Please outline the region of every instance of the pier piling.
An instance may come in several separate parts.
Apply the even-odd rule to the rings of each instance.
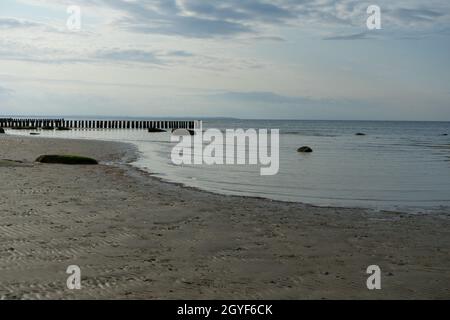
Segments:
[[[155,129],[163,129],[167,130],[180,128],[193,130],[201,127],[201,121],[196,120],[182,121],[145,120],[99,120],[95,119],[87,120],[75,120],[35,118],[0,118],[0,128],[28,129],[35,128],[40,129],[45,127],[50,128],[84,129],[133,129],[146,130],[150,128]]]

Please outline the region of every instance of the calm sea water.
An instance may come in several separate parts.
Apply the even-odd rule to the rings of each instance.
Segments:
[[[411,211],[449,211],[450,203],[450,135],[450,122],[375,122],[353,121],[284,121],[262,120],[212,120],[203,122],[204,129],[213,128],[223,129],[232,128],[271,128],[280,129],[280,171],[276,176],[259,176],[259,166],[240,165],[228,166],[187,165],[179,166],[172,164],[170,153],[173,146],[168,133],[150,134],[142,130],[74,130],[70,132],[42,132],[43,136],[98,139],[131,142],[139,148],[141,156],[134,165],[146,170],[163,179],[219,193],[263,197],[278,200],[301,202],[324,206],[338,206]],[[315,151],[310,154],[296,153],[298,147],[308,145]],[[355,136],[356,132],[363,132],[367,136]],[[14,134],[26,133],[8,131]]]

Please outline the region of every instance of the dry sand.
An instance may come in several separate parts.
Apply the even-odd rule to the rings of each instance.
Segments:
[[[259,199],[216,195],[160,181],[122,163],[134,158],[135,150],[126,144],[92,141],[64,140],[0,135],[0,159],[20,160],[24,163],[0,162],[0,297],[4,299],[120,299],[125,298],[148,299],[174,298],[191,299],[313,299],[328,298],[387,299],[450,298],[450,214],[414,215],[389,212],[371,212],[361,209],[324,208]],[[73,166],[36,164],[32,161],[40,155],[49,153],[74,154],[95,157],[103,162],[98,166]],[[370,291],[366,288],[366,267],[374,263],[382,268],[382,290]],[[80,266],[82,274],[82,289],[73,291],[66,288],[66,267],[74,264]]]

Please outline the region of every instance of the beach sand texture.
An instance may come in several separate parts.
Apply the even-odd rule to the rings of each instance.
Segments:
[[[293,203],[284,203],[261,199],[217,195],[160,181],[119,162],[134,159],[136,150],[127,144],[106,142],[0,136],[0,159],[20,160],[22,164],[3,160],[0,165],[0,298],[5,299],[319,299],[383,299],[450,298],[450,213],[428,215],[387,212],[370,212],[362,209],[322,208]],[[102,161],[99,166],[74,166],[37,164],[32,162],[41,154],[71,154],[92,157]],[[366,268],[374,263],[382,269],[382,290],[369,291],[366,286]],[[69,290],[66,286],[66,267],[77,264],[81,269],[82,290]]]

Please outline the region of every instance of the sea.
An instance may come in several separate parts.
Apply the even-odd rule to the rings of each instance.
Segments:
[[[158,178],[221,194],[246,196],[332,207],[353,207],[377,210],[392,210],[415,213],[450,212],[450,122],[343,121],[209,119],[203,121],[203,130],[218,129],[223,132],[227,129],[279,129],[279,173],[272,176],[261,176],[259,165],[218,165],[174,164],[170,155],[177,142],[171,142],[171,133],[149,133],[145,130],[119,129],[75,129],[71,131],[40,131],[42,136],[62,138],[91,139],[126,142],[135,145],[139,151],[139,157],[132,165],[147,171]],[[297,148],[307,146],[313,149],[313,153],[298,153]],[[8,130],[8,134],[29,135],[29,131]],[[362,132],[366,135],[355,135]]]

